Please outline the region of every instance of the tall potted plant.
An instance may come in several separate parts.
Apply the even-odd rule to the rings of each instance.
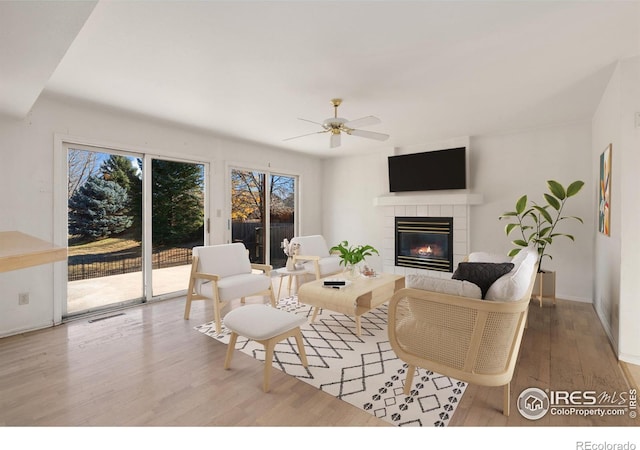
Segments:
[[[540,267],[544,257],[553,258],[548,254],[547,249],[556,237],[565,237],[574,241],[574,236],[569,234],[557,232],[556,228],[563,221],[570,219],[584,223],[581,218],[574,216],[563,216],[562,213],[567,200],[579,193],[585,183],[579,180],[572,183],[566,188],[558,182],[553,180],[547,180],[548,193],[544,193],[546,204],[540,205],[533,201],[530,206],[527,195],[523,195],[517,200],[514,211],[509,211],[502,214],[499,219],[507,219],[513,221],[505,226],[505,232],[508,237],[514,230],[520,233],[521,238],[511,241],[517,246],[509,252],[509,256],[514,256],[523,248],[533,244],[538,249]]]
[[[581,217],[571,216],[563,216],[563,210],[568,199],[578,194],[584,185],[583,181],[578,180],[571,183],[566,188],[560,183],[554,180],[547,180],[548,193],[544,193],[545,204],[539,204],[532,201],[530,205],[527,195],[521,196],[517,201],[514,210],[503,213],[499,218],[501,220],[505,219],[511,221],[505,227],[505,232],[508,237],[512,232],[519,233],[519,237],[511,242],[516,246],[509,252],[509,256],[515,256],[523,248],[532,245],[536,247],[539,255],[539,273],[536,283],[540,290],[539,297],[542,304],[543,288],[545,274],[549,273],[552,277],[553,287],[555,283],[555,273],[545,271],[541,268],[544,257],[553,258],[548,252],[549,245],[551,246],[556,238],[563,237],[575,241],[574,235],[558,231],[558,226],[568,220],[573,220],[583,223]],[[554,288],[553,296],[555,304],[555,286]]]

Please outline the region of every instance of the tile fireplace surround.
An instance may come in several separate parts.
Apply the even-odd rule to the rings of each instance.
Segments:
[[[383,227],[382,232],[383,244],[381,253],[383,268],[383,272],[403,275],[414,274],[423,274],[443,278],[450,278],[453,273],[395,266],[395,217],[453,217],[453,247],[454,269],[470,251],[470,206],[482,204],[482,195],[476,194],[463,193],[461,194],[439,194],[387,195],[374,198],[374,205],[380,209]]]

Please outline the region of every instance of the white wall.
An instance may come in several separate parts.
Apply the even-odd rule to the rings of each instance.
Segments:
[[[594,204],[595,200],[593,177],[591,171],[591,123],[583,122],[499,135],[471,138],[471,173],[473,191],[484,195],[484,204],[471,209],[471,251],[483,250],[506,254],[512,247],[511,241],[515,236],[507,237],[503,231],[507,222],[498,220],[500,214],[514,209],[516,200],[526,193],[530,201],[546,204],[543,195],[547,190],[546,180],[554,179],[566,186],[576,180],[583,180],[585,185],[580,193],[568,200],[562,215],[580,217],[585,222],[567,221],[555,231],[574,235],[575,242],[565,239],[556,239],[547,250],[553,259],[546,258],[542,263],[544,269],[556,271],[557,285],[556,294],[559,298],[588,302],[592,301],[592,282]]]
[[[212,224],[211,243],[226,242],[228,207],[225,167],[227,162],[245,163],[249,166],[269,167],[274,171],[301,175],[300,197],[302,208],[300,215],[301,234],[321,233],[322,211],[316,206],[321,204],[322,163],[319,159],[286,151],[219,137],[200,131],[92,106],[68,102],[61,99],[44,97],[38,100],[31,113],[23,120],[0,118],[0,230],[18,230],[52,242],[55,233],[53,200],[54,184],[54,137],[56,133],[102,143],[108,143],[134,151],[149,152],[164,156],[197,158],[211,163],[210,207]],[[0,336],[48,326],[54,324],[54,264],[0,274]],[[30,292],[30,304],[18,306],[18,292]],[[217,217],[216,210],[221,210],[221,216]]]
[[[586,224],[567,227],[567,232],[575,235],[576,243],[558,241],[552,248],[553,261],[546,266],[558,272],[558,296],[567,299],[591,302],[593,249],[593,184],[590,159],[591,137],[590,123],[585,122],[516,133],[470,138],[470,192],[484,195],[484,204],[470,207],[470,251],[482,250],[507,254],[511,241],[503,234],[504,224],[497,219],[502,212],[512,209],[518,197],[525,193],[540,199],[545,191],[547,179],[555,179],[566,184],[579,178],[587,182],[582,192],[567,204],[566,214],[581,216]],[[370,244],[383,249],[382,230],[386,225],[383,208],[373,206],[374,198],[388,193],[387,156],[396,153],[391,148],[374,155],[355,156],[325,160],[323,182],[325,215],[322,228],[329,242],[346,239],[350,242]],[[439,148],[429,143],[409,147],[421,151]],[[377,258],[371,260],[376,269],[380,269],[381,261]],[[442,149],[454,141],[438,142]]]
[[[381,209],[373,207],[374,198],[388,192],[387,157],[393,154],[393,148],[388,148],[366,155],[326,159],[323,165],[323,233],[330,247],[346,239],[351,244],[368,244],[380,251],[381,255],[367,258],[367,263],[377,271],[382,271],[382,228],[380,224],[383,218]]]
[[[635,114],[640,111],[640,55],[620,61],[614,72],[602,98],[593,120],[592,172],[596,178],[599,172],[599,156],[608,144],[612,145],[611,236],[595,233],[595,275],[594,294],[596,310],[621,360],[640,365],[640,303],[637,298],[640,291],[640,278],[638,274],[640,267],[640,243],[637,236],[640,229],[640,181],[637,174],[640,163],[640,128],[635,127]]]

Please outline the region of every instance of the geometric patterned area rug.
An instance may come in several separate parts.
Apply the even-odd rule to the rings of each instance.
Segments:
[[[386,304],[361,316],[361,337],[355,335],[355,318],[327,310],[321,310],[314,323],[305,323],[301,327],[309,367],[303,367],[299,359],[294,337],[277,344],[274,354],[273,367],[357,407],[391,424],[398,426],[447,426],[466,388],[466,383],[419,368],[414,377],[414,385],[409,396],[403,394],[407,365],[397,358],[389,343],[387,333],[387,306]],[[239,336],[235,348],[261,361],[265,359],[263,346]],[[280,300],[278,308],[304,315],[310,319],[312,315],[312,307],[298,303],[296,296]],[[221,334],[216,334],[214,322],[195,327],[195,329],[227,345],[230,338],[230,331],[223,327]]]

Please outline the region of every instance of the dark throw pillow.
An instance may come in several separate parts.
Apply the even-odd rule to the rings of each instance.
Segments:
[[[461,262],[458,266],[451,279],[461,280],[465,280],[473,283],[480,287],[482,294],[483,300],[487,292],[490,287],[497,279],[511,271],[514,267],[514,263],[496,263],[474,262]]]

